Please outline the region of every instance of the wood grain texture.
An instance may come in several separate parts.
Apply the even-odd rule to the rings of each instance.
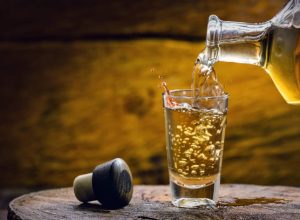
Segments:
[[[151,1],[143,0],[137,1],[133,0],[121,1],[114,0],[110,1],[98,0],[92,0],[88,1],[80,0],[67,0],[55,1],[49,0],[39,1],[35,0],[27,1],[12,0],[10,1],[0,1],[0,30],[0,40],[22,40],[26,41],[45,40],[99,39],[116,37],[116,38],[149,36],[154,37],[176,37],[180,36],[199,38],[199,36],[205,36],[206,31],[207,19],[210,14],[216,14],[225,20],[230,20],[254,22],[261,22],[274,16],[287,0],[278,0],[274,1],[262,0],[254,0],[250,1],[246,0],[230,0],[224,1],[220,0],[212,1],[207,0],[173,1],[169,0]]]
[[[105,209],[96,203],[86,204],[82,204],[75,199],[72,188],[66,188],[42,191],[25,195],[14,200],[9,204],[8,220],[21,219],[113,219],[228,219],[232,220],[237,219],[250,219],[271,220],[275,219],[279,220],[300,219],[300,188],[293,187],[277,186],[235,185],[222,185],[221,189],[219,202],[217,208],[205,208],[187,209],[174,207],[170,202],[168,186],[135,186],[133,198],[129,206],[116,210],[109,210]]]

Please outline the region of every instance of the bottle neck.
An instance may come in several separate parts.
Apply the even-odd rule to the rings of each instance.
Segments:
[[[225,21],[220,20],[217,16],[213,15],[209,17],[206,41],[206,48],[204,52],[205,56],[209,63],[213,63],[219,61],[229,62],[244,63],[258,65],[264,65],[264,55],[266,48],[266,41],[267,33],[271,25],[270,21],[263,23],[253,23],[255,24],[248,23]]]

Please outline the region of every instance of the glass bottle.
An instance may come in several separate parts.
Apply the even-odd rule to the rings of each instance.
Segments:
[[[268,73],[279,91],[285,100],[290,104],[296,104],[300,105],[300,40],[299,36],[300,24],[300,0],[291,0],[285,6],[277,15],[270,20],[263,23],[249,23],[226,21],[220,20],[217,16],[213,15],[209,16],[206,41],[206,48],[199,55],[197,61],[204,65],[211,66],[218,61],[233,62],[257,65],[263,67]]]

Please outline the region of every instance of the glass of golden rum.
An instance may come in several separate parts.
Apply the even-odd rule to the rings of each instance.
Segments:
[[[171,191],[172,203],[176,206],[189,208],[206,205],[210,206],[216,204],[220,183],[220,176],[223,152],[228,102],[228,94],[218,96],[204,97],[195,96],[195,90],[171,90],[163,94],[163,104],[165,117],[166,139],[169,175]]]

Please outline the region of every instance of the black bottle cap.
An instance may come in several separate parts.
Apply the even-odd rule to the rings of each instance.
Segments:
[[[130,170],[128,166],[124,160],[119,158],[112,160],[98,166],[94,169],[92,177],[92,186],[94,194],[97,200],[105,207],[113,209],[122,207],[128,205],[132,197],[133,190],[132,177]]]

